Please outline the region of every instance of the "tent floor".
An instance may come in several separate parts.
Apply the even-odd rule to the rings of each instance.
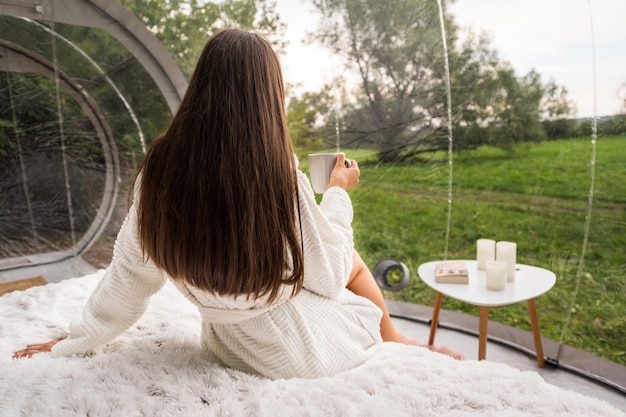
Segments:
[[[577,392],[603,400],[622,411],[626,412],[626,395],[615,388],[568,370],[554,367],[547,364],[543,369],[537,366],[536,357],[524,352],[496,341],[488,340],[487,347],[486,360],[509,364],[522,370],[538,372],[547,382],[565,389]],[[446,346],[464,355],[467,360],[476,360],[478,356],[478,338],[474,335],[462,331],[440,327],[436,330],[435,345]],[[427,342],[430,330],[428,322],[431,316],[423,317],[423,322],[395,316],[393,310],[393,306],[389,306],[394,324],[399,331],[421,342]]]

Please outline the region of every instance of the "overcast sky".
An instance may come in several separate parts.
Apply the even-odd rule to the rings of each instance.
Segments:
[[[458,0],[450,9],[457,23],[463,26],[471,26],[477,31],[484,30],[492,36],[492,48],[498,51],[500,57],[512,63],[518,75],[523,75],[533,68],[540,73],[544,82],[551,78],[568,89],[570,98],[576,102],[579,117],[594,116],[593,83],[593,45],[595,45],[595,62],[597,97],[596,111],[599,116],[613,114],[623,111],[618,93],[619,86],[626,83],[626,0]],[[315,90],[332,80],[333,75],[342,72],[337,58],[318,47],[302,44],[303,32],[315,30],[317,21],[307,0],[276,0],[279,15],[287,25],[287,35],[290,42],[286,56],[282,57],[286,80],[291,83],[303,85],[302,90]],[[593,39],[591,28],[593,20]]]

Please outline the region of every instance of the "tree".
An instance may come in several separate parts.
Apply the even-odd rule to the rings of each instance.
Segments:
[[[516,143],[534,140],[542,140],[545,136],[540,123],[540,103],[543,92],[540,75],[533,71],[522,77],[518,77],[509,63],[499,59],[498,54],[489,47],[490,39],[485,35],[476,36],[470,32],[459,48],[449,52],[450,58],[454,149],[472,149],[482,144],[487,144],[514,151]],[[447,130],[443,129],[445,134],[436,135],[437,142],[432,144],[430,148],[443,149],[448,146]]]
[[[626,81],[617,89],[616,95],[619,99],[621,103],[621,112],[611,117],[609,122],[605,128],[603,129],[603,133],[609,135],[626,135]]]
[[[320,136],[320,132],[317,128],[323,120],[327,120],[330,116],[332,112],[332,100],[328,92],[330,88],[326,87],[319,93],[306,92],[300,96],[293,96],[289,99],[289,103],[287,109],[287,122],[292,142],[297,146],[304,146],[308,148],[321,147],[323,142]]]
[[[546,134],[549,139],[566,138],[571,137],[575,124],[576,107],[575,103],[568,98],[566,87],[556,85],[554,79],[550,79],[544,87],[545,91],[542,103],[543,115],[543,124]]]
[[[120,0],[123,4],[145,24],[157,37],[174,58],[188,78],[195,66],[198,57],[208,37],[217,30],[229,26],[238,26],[256,30],[266,35],[279,51],[284,48],[284,43],[280,40],[284,31],[284,26],[275,11],[275,3],[270,0],[225,0],[221,1],[187,0]]]
[[[516,78],[512,70],[502,70],[498,73],[499,87],[497,91],[498,97],[494,102],[494,116],[487,129],[492,133],[490,138],[492,143],[505,148],[513,149],[515,143],[544,139],[544,134],[540,121],[540,102],[543,95],[543,89],[539,74],[532,71],[520,79]]]
[[[445,49],[442,40],[438,4],[430,0],[313,0],[313,4],[324,17],[320,29],[313,37],[345,59],[347,69],[357,74],[359,81],[359,90],[355,93],[357,104],[344,111],[345,136],[351,141],[377,144],[381,160],[405,160],[417,157],[421,153],[448,148],[448,125],[445,62]],[[537,73],[531,72],[523,77],[517,77],[508,63],[499,60],[497,54],[489,48],[489,38],[471,36],[463,43],[457,43],[459,30],[444,6],[444,16],[452,98],[452,121],[455,132],[454,146],[458,149],[469,149],[485,142],[511,149],[515,143],[527,140],[541,140],[544,136],[540,121],[540,102],[544,91]]]
[[[360,82],[360,90],[357,94],[361,105],[349,110],[344,117],[345,128],[344,135],[350,141],[373,141],[379,145],[382,159],[394,160],[400,158],[400,154],[411,140],[406,134],[411,131],[418,135],[428,127],[439,110],[432,102],[440,97],[441,78],[432,77],[429,72],[438,67],[435,63],[440,63],[442,55],[434,51],[442,51],[436,2],[415,0],[395,0],[393,5],[375,0],[313,0],[315,7],[324,15],[322,26],[315,37],[336,54],[344,56],[348,64],[358,75]]]

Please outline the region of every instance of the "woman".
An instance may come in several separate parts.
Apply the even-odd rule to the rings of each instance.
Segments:
[[[318,205],[307,177],[298,169],[285,121],[284,90],[279,61],[268,42],[258,34],[231,28],[215,34],[205,46],[180,107],[166,131],[150,147],[135,182],[134,202],[117,237],[112,262],[84,309],[82,322],[71,324],[68,338],[31,346],[15,353],[14,357],[29,357],[35,353],[51,350],[52,357],[81,354],[105,344],[129,328],[144,313],[149,299],[169,279],[200,311],[202,318],[202,346],[226,366],[274,378],[327,376],[357,366],[368,358],[368,349],[383,340],[414,342],[395,332],[376,282],[353,247],[352,208],[347,191],[358,183],[360,172],[356,161],[347,168],[344,155],[340,153],[322,202]]]

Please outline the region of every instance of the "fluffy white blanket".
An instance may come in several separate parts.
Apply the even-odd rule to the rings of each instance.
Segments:
[[[195,309],[169,284],[153,298],[144,317],[129,330],[94,356],[52,359],[45,353],[29,359],[11,360],[11,353],[27,344],[48,340],[63,333],[69,321],[80,317],[82,305],[102,275],[101,271],[96,274],[5,295],[0,300],[0,416],[279,416],[462,416],[478,414],[485,416],[625,416],[621,412],[603,401],[561,389],[547,383],[535,372],[523,372],[503,364],[471,360],[460,362],[422,348],[386,343],[374,349],[371,360],[357,368],[331,377],[315,379],[268,380],[218,366],[199,349],[199,317]]]

